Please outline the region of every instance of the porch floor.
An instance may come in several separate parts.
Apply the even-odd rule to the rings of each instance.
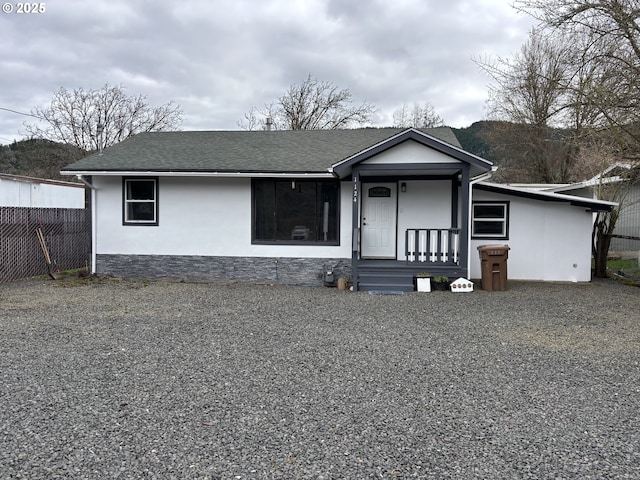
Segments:
[[[459,277],[466,277],[467,273],[465,268],[459,265],[431,262],[411,262],[392,260],[366,260],[362,259],[357,262],[358,278],[358,289],[363,291],[380,290],[407,291],[414,291],[414,276],[420,272],[427,272],[433,276],[446,276],[453,280]]]

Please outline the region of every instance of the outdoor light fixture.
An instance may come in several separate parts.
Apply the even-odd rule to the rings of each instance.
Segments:
[[[407,191],[407,187],[406,182],[402,182],[401,185],[401,192],[405,192]]]

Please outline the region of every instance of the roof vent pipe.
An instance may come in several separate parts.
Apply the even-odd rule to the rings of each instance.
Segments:
[[[266,120],[266,130],[268,131],[272,131],[273,121],[271,117],[267,117]]]
[[[97,131],[98,153],[101,155],[103,152],[103,135],[104,127],[103,125],[100,121],[97,125]]]

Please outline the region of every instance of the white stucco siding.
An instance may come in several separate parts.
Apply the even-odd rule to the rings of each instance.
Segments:
[[[251,245],[251,179],[243,178],[161,177],[158,181],[158,203],[159,209],[157,226],[142,226],[122,225],[122,177],[94,177],[96,203],[96,253],[101,254],[165,255],[241,256],[318,258],[351,257],[351,232],[350,185],[348,181],[341,187],[341,202],[343,206],[340,218],[340,232],[341,238],[339,246],[293,245]]]
[[[14,179],[0,178],[0,206],[13,207],[52,208],[76,208],[80,209],[85,207],[85,196],[84,187],[81,186],[77,187],[60,184],[49,183],[34,181],[25,181]]]
[[[405,233],[408,228],[416,228],[446,229],[451,228],[451,180],[438,181],[402,181],[398,186],[398,204],[397,259],[405,259]],[[402,192],[400,187],[401,183],[406,183],[406,192]]]
[[[419,163],[460,163],[460,161],[431,148],[427,147],[415,141],[406,141],[369,159],[361,163],[366,164],[396,164]]]
[[[474,200],[509,201],[509,240],[471,239],[471,278],[481,278],[480,261],[477,246],[489,244],[507,244],[510,248],[507,266],[509,279],[552,281],[591,281],[591,237],[592,215],[583,207],[576,207],[566,203],[548,202],[478,191],[474,191]]]

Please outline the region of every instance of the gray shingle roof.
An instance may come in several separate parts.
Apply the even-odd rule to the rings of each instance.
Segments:
[[[110,171],[191,172],[255,172],[326,173],[331,166],[399,133],[405,129],[383,128],[368,128],[364,129],[289,131],[192,131],[140,133],[104,150],[102,155],[94,154],[65,167],[62,173]],[[460,148],[460,144],[450,127],[423,130],[427,134]]]

